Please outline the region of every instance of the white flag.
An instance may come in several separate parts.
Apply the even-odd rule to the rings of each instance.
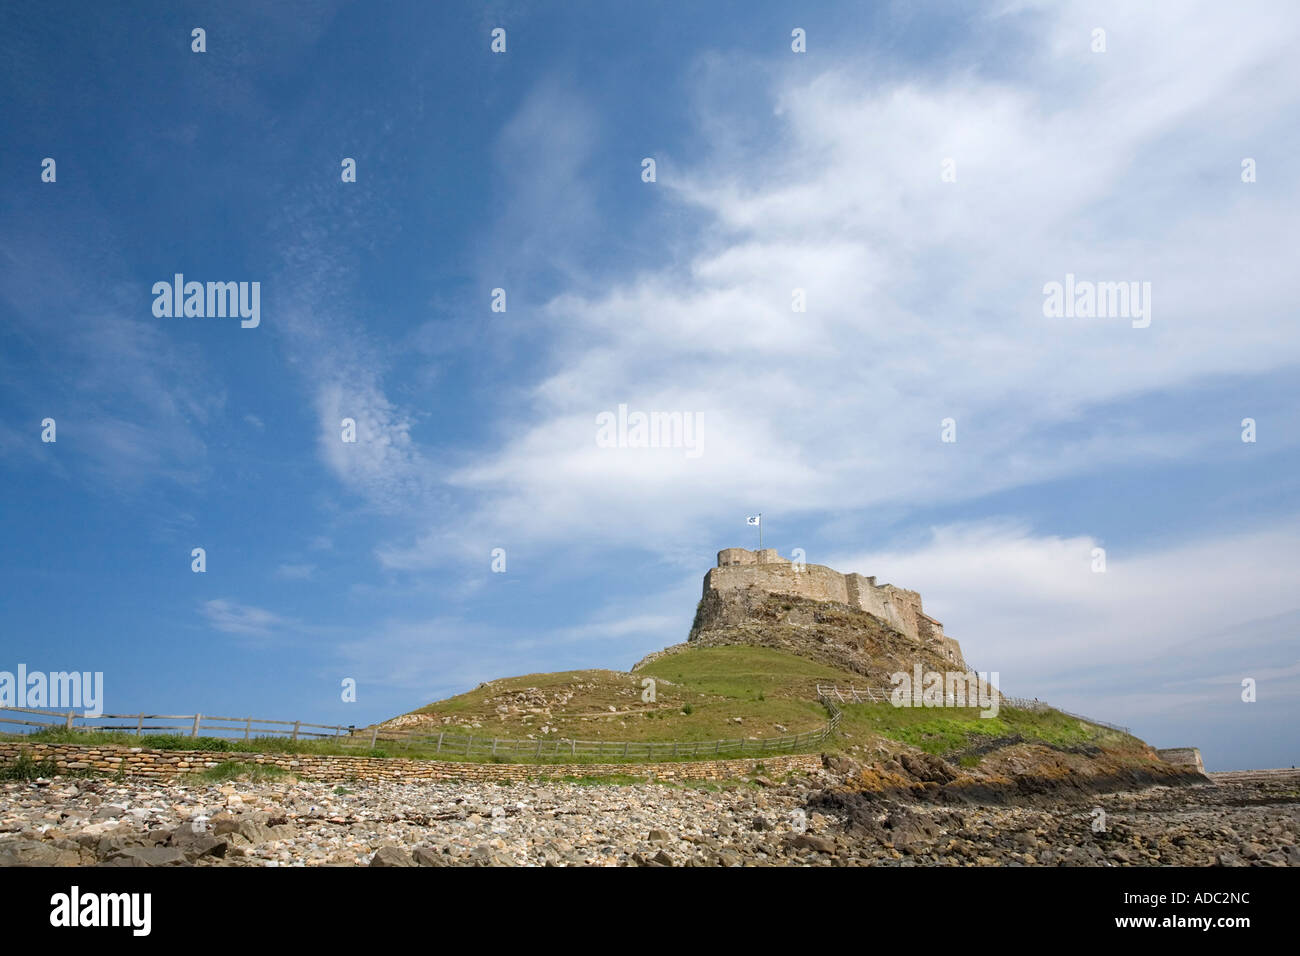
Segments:
[[[747,517],[746,521],[748,526],[756,526],[760,525],[761,521],[761,515]]]

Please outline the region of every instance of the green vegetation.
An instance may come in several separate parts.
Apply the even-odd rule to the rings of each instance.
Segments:
[[[860,676],[766,647],[727,646],[712,648],[693,648],[665,656],[634,673],[592,670],[530,675],[494,681],[461,695],[420,708],[412,713],[430,718],[418,727],[423,734],[447,733],[480,738],[607,741],[686,742],[778,737],[818,730],[826,724],[827,712],[816,700],[816,683],[861,681]],[[654,679],[654,700],[642,700],[644,679]]]
[[[591,754],[554,752],[538,755],[457,752],[467,734],[484,743],[494,738],[522,741],[533,738],[554,751],[556,741],[572,740],[647,743],[743,741],[755,749],[759,740],[816,731],[826,725],[827,713],[815,699],[817,682],[849,683],[857,676],[780,651],[762,647],[732,646],[688,650],[662,658],[640,672],[586,671],[533,675],[496,681],[414,712],[436,718],[409,728],[429,740],[381,740],[382,747],[371,749],[365,733],[353,738],[291,740],[287,737],[225,738],[53,728],[16,738],[33,742],[139,746],[168,750],[202,750],[218,753],[280,753],[409,757],[484,762],[593,764],[623,761],[620,753]],[[691,760],[707,755],[688,752],[676,756],[666,747],[652,756],[655,761]],[[642,700],[644,678],[655,679],[655,700]],[[436,737],[445,730],[449,745],[438,751]],[[626,760],[646,760],[644,753],[629,751]],[[753,756],[722,751],[720,757]]]
[[[123,731],[75,730],[69,731],[61,726],[21,735],[0,735],[0,740],[54,744],[62,743],[145,747],[158,750],[193,751],[197,750],[221,753],[280,753],[329,755],[390,756],[384,749],[361,746],[343,746],[336,738],[291,740],[288,736],[253,737],[247,740],[241,738],[193,737],[170,734],[137,734]]]
[[[753,779],[732,778],[713,780],[668,780],[645,776],[621,774],[574,776],[573,775],[539,776],[538,780],[543,782],[564,783],[583,786],[611,786],[654,785],[673,789],[692,790],[716,793],[741,789],[762,789]]]
[[[640,785],[656,782],[649,777],[621,774],[612,774],[608,775],[599,775],[577,776],[568,775],[554,776],[540,776],[539,780],[547,782],[554,782],[596,786],[600,785],[615,786]]]
[[[980,708],[908,708],[879,703],[844,704],[840,730],[853,738],[872,734],[905,743],[932,754],[958,758],[960,765],[969,767],[979,764],[979,750],[1016,739],[1062,747],[1076,747],[1120,742],[1133,739],[1119,732],[1084,722],[1054,710],[1038,711],[1001,706],[995,717],[982,717]]]
[[[56,776],[76,778],[106,777],[104,772],[91,768],[59,769],[55,761],[48,759],[38,762],[33,760],[28,751],[21,751],[13,763],[0,765],[0,781],[27,781]],[[117,774],[114,779],[120,779],[121,775]]]
[[[30,781],[38,778],[54,776],[58,772],[54,762],[48,760],[39,762],[33,761],[30,754],[22,750],[14,762],[0,766],[0,781]]]
[[[198,772],[192,775],[207,782],[223,782],[235,780],[251,782],[272,782],[284,779],[288,774],[279,767],[239,761],[225,761],[215,766]]]
[[[423,739],[381,740],[382,747],[370,749],[368,729],[351,738],[292,740],[285,736],[240,739],[51,728],[11,739],[35,742],[113,744],[171,750],[204,750],[217,753],[282,753],[416,758],[489,763],[562,764],[606,764],[647,760],[646,754],[630,748],[636,745],[746,740],[749,753],[718,751],[718,758],[756,757],[759,741],[821,730],[829,719],[825,707],[816,700],[817,684],[862,685],[862,676],[767,646],[732,645],[688,649],[661,657],[635,673],[593,670],[531,675],[498,680],[411,713],[428,718],[402,727]],[[842,750],[881,738],[910,745],[970,768],[978,765],[984,753],[1022,740],[1066,748],[1135,744],[1134,738],[1052,711],[1032,711],[1003,706],[995,718],[982,718],[978,708],[899,708],[882,703],[844,704],[839,738],[802,748]],[[627,753],[566,753],[566,740],[628,743]],[[273,773],[273,769],[231,760],[206,774]],[[492,740],[537,742],[541,752],[490,752]],[[710,750],[673,754],[668,746],[650,758],[656,762],[712,757]],[[35,773],[29,760],[23,769],[5,768],[5,773]],[[472,734],[476,752],[465,754],[465,739]],[[653,698],[643,681],[654,679]],[[442,750],[437,749],[438,734],[446,734]],[[609,783],[611,778],[594,775],[590,778]]]

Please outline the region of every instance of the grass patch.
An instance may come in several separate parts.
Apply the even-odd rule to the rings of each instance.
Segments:
[[[518,739],[659,742],[775,737],[815,730],[826,724],[826,711],[814,700],[816,682],[851,682],[855,675],[770,648],[747,646],[688,649],[659,659],[636,673],[596,670],[531,675],[494,681],[461,695],[427,705],[411,713],[428,717],[420,729],[423,734],[448,733],[486,738]],[[654,700],[642,700],[644,679],[655,679]]]
[[[678,789],[717,793],[755,786],[752,781],[733,778],[714,780],[687,780],[683,781],[622,774],[577,776],[569,775],[547,776],[543,775],[536,778],[539,782],[562,783],[584,786],[615,786],[650,785]]]
[[[92,768],[59,768],[54,760],[34,761],[28,752],[22,750],[13,763],[0,766],[0,781],[26,781],[57,776],[67,778],[97,778],[107,776],[105,772]],[[120,770],[113,779],[123,779]]]
[[[202,780],[213,783],[235,781],[260,783],[281,781],[289,775],[284,770],[276,766],[238,761],[225,761],[215,766],[198,772],[193,775]]]
[[[59,771],[52,760],[35,762],[27,751],[21,751],[14,762],[0,766],[0,781],[28,781],[55,776]]]
[[[68,730],[58,727],[40,730],[29,734],[0,734],[0,740],[49,744],[114,745],[172,751],[205,751],[219,753],[267,753],[341,755],[384,757],[393,755],[384,749],[361,746],[344,746],[335,739],[301,739],[297,741],[281,736],[253,737],[249,739],[150,733],[139,735],[130,732],[87,729]]]
[[[1132,740],[1127,735],[1073,718],[1054,710],[1038,711],[1002,706],[995,717],[982,717],[980,708],[952,708],[896,707],[887,702],[844,704],[841,730],[853,735],[873,735],[899,741],[936,755],[949,755],[987,745],[999,739],[1020,737],[1026,741],[1060,747],[1073,747]],[[979,754],[966,754],[959,759],[963,766],[975,766],[979,761]]]
[[[647,784],[651,782],[648,777],[622,774],[612,774],[610,775],[599,775],[577,776],[568,775],[554,776],[542,776],[536,779],[543,782],[551,782],[590,786],[621,786]]]

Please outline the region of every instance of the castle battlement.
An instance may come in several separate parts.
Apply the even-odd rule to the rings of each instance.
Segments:
[[[875,577],[852,573],[844,574],[825,566],[810,564],[798,564],[780,556],[776,549],[749,550],[742,548],[729,548],[718,552],[717,567],[706,572],[703,592],[753,588],[773,594],[790,595],[811,600],[844,604],[873,615],[916,642],[934,645],[950,660],[959,662],[963,660],[959,642],[943,634],[943,624],[923,612],[920,593],[888,584],[877,584]]]

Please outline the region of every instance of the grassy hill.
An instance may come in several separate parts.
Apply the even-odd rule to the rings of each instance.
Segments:
[[[816,701],[816,683],[862,681],[859,675],[766,647],[728,646],[686,650],[660,659],[633,673],[593,670],[528,675],[488,682],[472,691],[426,706],[385,723],[385,727],[436,733],[442,731],[520,739],[576,738],[585,740],[686,741],[775,736],[815,730],[827,723],[827,710]],[[644,679],[654,680],[654,701],[642,701]]]
[[[347,740],[292,741],[284,738],[237,740],[149,737],[151,745],[173,749],[353,753],[478,761],[601,762],[603,755],[564,750],[561,741],[656,743],[768,740],[819,731],[828,724],[829,712],[818,699],[817,685],[889,686],[888,674],[921,663],[928,671],[950,667],[934,647],[916,644],[882,621],[853,608],[785,596],[743,591],[701,600],[690,642],[650,655],[631,671],[583,670],[502,678],[383,722],[377,730],[409,732],[374,736],[375,728],[364,728]],[[843,704],[838,734],[830,739],[803,739],[797,745],[882,769],[869,782],[879,786],[908,786],[917,779],[950,780],[952,772],[984,779],[1050,774],[1063,778],[1100,774],[1117,778],[1133,767],[1144,768],[1156,760],[1154,752],[1136,738],[1053,711],[1029,711],[1003,706],[996,717],[983,718],[978,708],[898,708],[883,702]],[[138,745],[139,739],[125,734],[70,732],[52,728],[32,737]],[[535,754],[531,746],[498,748],[494,740],[539,742]],[[460,744],[473,738],[481,744],[476,752]],[[622,748],[631,763],[636,752]]]
[[[817,701],[816,684],[863,685],[862,675],[774,648],[740,645],[690,647],[648,662],[632,673],[604,670],[536,674],[488,682],[470,692],[425,706],[384,725],[424,733],[450,732],[516,739],[568,739],[622,741],[703,741],[721,739],[773,737],[820,729],[828,719],[827,709]],[[1003,706],[996,717],[983,717],[979,708],[899,708],[883,703],[843,704],[839,736],[816,749],[861,757],[886,756],[914,749],[940,757],[965,769],[1000,766],[1002,761],[985,759],[1016,747],[1034,746],[1078,754],[1104,749],[1138,756],[1148,749],[1136,738],[1050,710],[1032,711]],[[643,679],[655,680],[655,701],[641,701]]]
[[[521,740],[680,742],[768,738],[819,730],[829,720],[826,708],[817,699],[817,683],[864,687],[862,674],[771,647],[736,644],[678,649],[640,665],[636,671],[590,670],[528,675],[491,681],[469,692],[424,706],[381,725],[434,737],[441,733]],[[883,703],[843,704],[839,735],[812,747],[885,770],[866,772],[863,784],[878,787],[907,787],[936,767],[933,763],[918,767],[909,756],[940,759],[955,773],[987,779],[1037,773],[1079,778],[1148,766],[1155,755],[1138,739],[1053,711],[1029,711],[1003,706],[995,718],[982,717],[978,708],[899,708]],[[505,758],[479,753],[469,756],[435,751],[429,742],[380,740],[377,750],[356,749],[368,730],[352,741],[291,741],[285,738],[244,740],[150,736],[149,744],[167,749],[348,753],[484,761]],[[26,738],[139,745],[140,739],[128,734],[71,732],[54,728]],[[540,763],[601,762],[596,758],[560,753],[521,760]],[[654,679],[655,700],[642,700],[644,679]]]

